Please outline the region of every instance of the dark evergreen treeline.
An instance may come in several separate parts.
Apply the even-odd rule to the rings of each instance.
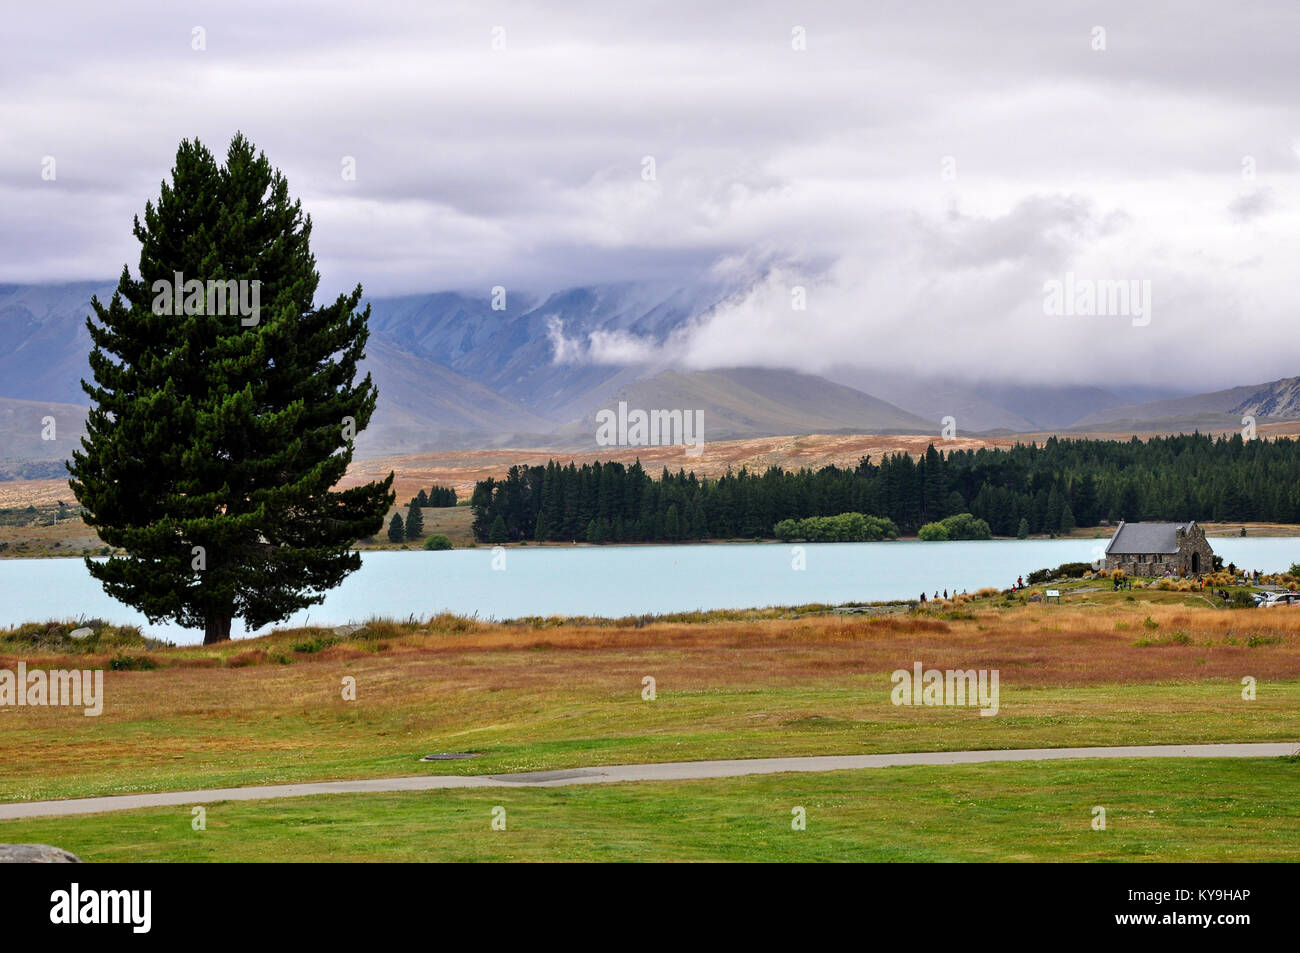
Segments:
[[[712,480],[681,471],[652,479],[639,464],[603,463],[513,467],[505,479],[478,482],[472,497],[475,537],[490,542],[527,540],[660,541],[707,538],[772,538],[777,521],[855,512],[893,520],[904,534],[913,534],[924,524],[966,511],[987,522],[995,535],[1016,536],[1024,519],[1030,533],[1055,533],[1108,520],[1233,520],[1300,523],[1300,444],[1287,438],[1270,441],[1212,437],[1197,434],[1124,441],[1049,438],[1045,445],[941,452],[932,446],[918,460],[901,453],[885,456],[878,465],[865,457],[856,468],[827,467],[789,472],[774,467],[761,474],[743,469]]]
[[[457,491],[453,488],[435,485],[428,491],[421,489],[417,495],[412,499],[411,504],[422,507],[433,507],[437,508],[452,507],[457,506]]]

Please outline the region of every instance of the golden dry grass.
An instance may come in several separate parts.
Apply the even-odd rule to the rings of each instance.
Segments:
[[[1300,610],[1232,611],[1150,601],[1106,605],[1024,606],[1013,610],[991,609],[968,599],[964,618],[948,619],[941,612],[875,616],[820,613],[727,621],[598,620],[583,622],[559,619],[490,624],[448,615],[417,624],[372,619],[363,630],[314,652],[292,652],[292,645],[314,638],[332,639],[329,629],[282,630],[213,647],[189,646],[141,652],[164,667],[201,668],[260,664],[285,656],[296,664],[365,658],[377,664],[413,656],[452,661],[462,674],[483,665],[490,671],[508,671],[517,663],[530,670],[554,666],[576,672],[605,672],[624,665],[628,654],[671,652],[678,656],[678,673],[698,685],[798,684],[839,671],[888,672],[921,657],[938,667],[1000,666],[1019,670],[1026,685],[1082,685],[1113,681],[1152,682],[1174,679],[1232,677],[1247,658],[1268,678],[1300,678]],[[0,648],[0,666],[11,667],[21,656],[31,665],[93,667],[108,664],[111,655],[20,654]]]
[[[490,477],[503,478],[511,465],[543,465],[549,460],[580,465],[598,460],[631,463],[638,458],[652,474],[666,466],[675,472],[679,467],[712,477],[743,466],[761,470],[773,465],[788,468],[856,465],[862,456],[905,452],[915,456],[941,440],[937,433],[914,435],[870,434],[822,434],[792,435],[708,442],[700,458],[684,458],[681,447],[608,448],[597,452],[579,452],[557,447],[441,451],[384,457],[354,461],[341,485],[352,486],[383,478],[393,471],[398,502],[403,501],[435,483],[456,488],[461,498],[468,498],[476,482]],[[0,481],[0,507],[50,504],[60,499],[72,502],[71,492],[65,479]],[[1057,434],[1044,432],[992,437],[961,437],[941,442],[945,450],[1011,446],[1017,443],[1040,443]],[[1300,527],[1255,523],[1213,524],[1219,535],[1237,534],[1243,524],[1261,535],[1293,535]],[[1257,432],[1261,439],[1300,435],[1300,420],[1260,425]],[[1072,439],[1127,440],[1134,435],[1143,440],[1165,434],[1156,431],[1133,433],[1088,432],[1067,434]],[[1232,435],[1236,429],[1203,433]],[[1073,535],[1086,535],[1091,531],[1079,530]]]
[[[7,544],[0,555],[17,558],[43,556],[78,556],[88,551],[97,552],[103,545],[94,530],[87,526],[79,516],[73,516],[47,526],[22,526],[0,525],[0,544]],[[71,499],[70,492],[65,492],[64,499]]]
[[[0,800],[297,780],[411,774],[420,754],[442,750],[479,752],[479,759],[438,766],[438,770],[473,773],[661,760],[1001,747],[1296,739],[1300,724],[1300,612],[1205,610],[1176,603],[1118,603],[1110,605],[964,609],[962,619],[918,613],[875,618],[827,613],[794,617],[591,623],[487,624],[445,616],[419,625],[379,620],[345,639],[319,629],[282,632],[220,646],[131,650],[160,664],[154,671],[106,671],[104,713],[96,719],[65,708],[0,707]],[[900,709],[889,702],[889,673],[920,660],[927,668],[996,669],[1001,673],[1002,710],[995,719],[966,708]],[[23,653],[29,666],[90,668],[108,665],[110,656]],[[1259,700],[1242,702],[1239,684],[1244,675],[1259,681]],[[640,697],[644,676],[655,678],[659,697],[651,704]],[[356,701],[341,698],[343,678],[355,678]],[[11,650],[0,665],[11,669],[20,657]]]
[[[681,446],[609,448],[596,452],[577,452],[560,448],[543,448],[446,451],[386,457],[354,462],[343,481],[343,485],[354,485],[385,477],[393,471],[398,499],[406,499],[434,483],[455,487],[462,498],[469,496],[476,482],[490,477],[503,478],[512,465],[543,465],[553,459],[562,464],[614,461],[630,464],[639,458],[646,470],[656,476],[664,466],[675,472],[680,468],[713,478],[743,466],[760,470],[775,465],[790,469],[831,465],[855,466],[863,455],[880,456],[899,451],[918,455],[939,438],[935,435],[832,435],[818,434],[707,442],[700,457],[685,457]],[[947,449],[975,449],[992,446],[1012,446],[1014,438],[962,438],[944,443]]]

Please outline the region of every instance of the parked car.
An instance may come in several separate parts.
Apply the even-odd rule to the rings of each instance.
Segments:
[[[1300,605],[1300,593],[1287,591],[1269,592],[1258,604],[1258,608],[1270,608],[1280,606],[1287,606]]]

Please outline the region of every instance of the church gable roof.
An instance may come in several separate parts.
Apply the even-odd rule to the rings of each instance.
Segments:
[[[1179,549],[1177,534],[1178,529],[1188,530],[1195,523],[1167,523],[1145,522],[1133,523],[1123,522],[1117,530],[1106,550],[1107,554],[1121,555],[1138,554],[1177,553]]]

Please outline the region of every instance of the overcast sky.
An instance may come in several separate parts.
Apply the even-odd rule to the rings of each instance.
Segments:
[[[241,129],[283,170],[315,222],[314,245],[327,291],[362,282],[370,295],[446,289],[547,289],[621,279],[694,280],[723,274],[753,288],[672,344],[688,365],[784,364],[814,371],[848,360],[1081,383],[1192,382],[1193,390],[1300,374],[1296,273],[1300,272],[1300,3],[960,2],[508,3],[40,2],[7,8],[0,44],[0,282],[111,278],[138,258],[130,220],[157,191],[182,137],[198,137],[217,153]],[[1044,314],[1044,282],[1075,279],[1150,281],[1150,318]],[[807,310],[792,309],[792,287],[807,288]],[[343,178],[344,156],[355,158],[355,181]],[[41,178],[53,156],[56,179]]]

